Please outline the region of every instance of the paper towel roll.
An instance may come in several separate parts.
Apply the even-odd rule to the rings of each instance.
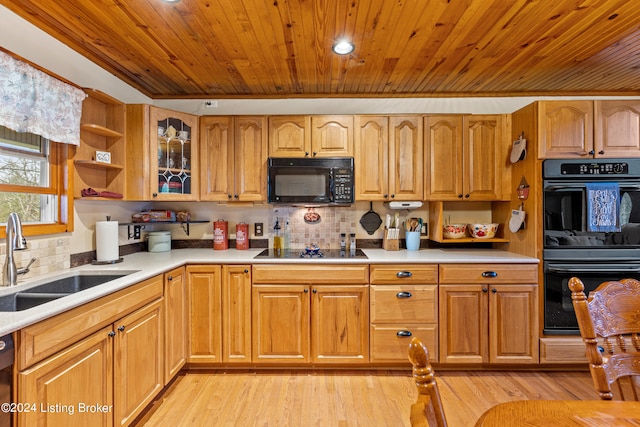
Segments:
[[[101,262],[106,261],[114,261],[118,260],[119,256],[118,231],[118,221],[98,221],[96,224],[96,243],[97,261]]]

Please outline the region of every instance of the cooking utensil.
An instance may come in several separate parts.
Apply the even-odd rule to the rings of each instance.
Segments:
[[[360,220],[360,223],[365,230],[366,230],[369,235],[373,235],[375,231],[379,228],[382,223],[380,216],[373,210],[373,204],[374,203],[370,202],[370,210],[363,215]]]

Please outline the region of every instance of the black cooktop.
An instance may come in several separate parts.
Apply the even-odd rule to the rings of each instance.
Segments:
[[[346,251],[342,251],[338,249],[332,250],[320,250],[316,253],[310,253],[302,249],[295,249],[281,250],[277,252],[272,249],[265,249],[253,258],[271,258],[275,259],[282,258],[319,259],[366,259],[368,258],[361,249],[356,249],[355,252]]]

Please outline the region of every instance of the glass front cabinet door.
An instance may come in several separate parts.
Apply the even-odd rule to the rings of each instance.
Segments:
[[[152,107],[151,111],[149,136],[151,140],[151,190],[152,200],[196,200],[199,193],[198,184],[198,136],[197,117],[188,114]]]

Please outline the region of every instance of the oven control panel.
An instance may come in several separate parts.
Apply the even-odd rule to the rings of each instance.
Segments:
[[[592,163],[585,162],[583,163],[563,163],[561,166],[561,175],[624,175],[629,173],[629,168],[628,164],[624,162]]]

